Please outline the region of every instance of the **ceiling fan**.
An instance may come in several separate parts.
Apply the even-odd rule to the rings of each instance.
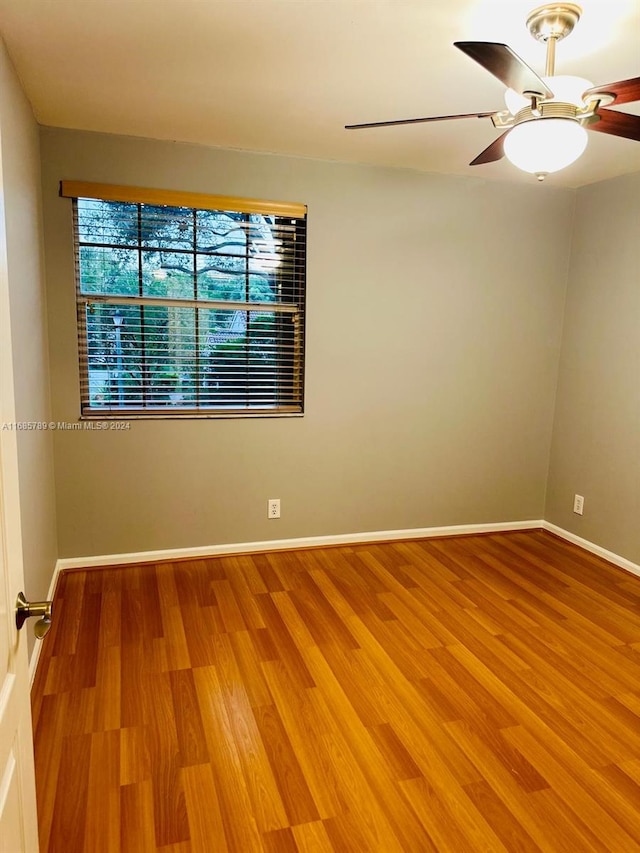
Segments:
[[[527,26],[533,38],[546,44],[546,67],[544,77],[539,77],[507,44],[488,42],[454,42],[455,46],[474,60],[509,87],[505,93],[506,109],[490,112],[416,118],[349,125],[345,129],[360,129],[470,118],[490,118],[494,126],[503,132],[469,164],[476,165],[496,161],[505,156],[517,167],[543,180],[547,174],[564,168],[581,156],[587,145],[587,130],[593,130],[640,142],[640,117],[606,108],[613,103],[619,105],[640,100],[640,77],[598,86],[583,78],[555,74],[556,44],[572,32],[583,10],[573,3],[552,3],[533,10],[527,18]]]

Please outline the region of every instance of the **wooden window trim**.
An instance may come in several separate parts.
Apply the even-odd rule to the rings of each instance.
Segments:
[[[60,184],[60,196],[66,198],[85,198],[130,203],[192,208],[203,210],[225,210],[242,213],[253,213],[283,217],[304,217],[307,212],[306,204],[242,198],[233,196],[222,196],[188,192],[144,188],[77,181],[63,180]]]

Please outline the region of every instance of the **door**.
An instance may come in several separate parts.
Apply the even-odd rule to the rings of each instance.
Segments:
[[[6,228],[4,212],[4,196],[0,161],[0,853],[38,853],[36,802],[27,653],[27,627],[18,633],[15,623],[15,603],[17,595],[23,588],[21,530],[19,508],[17,433],[15,429],[15,408],[6,249]]]

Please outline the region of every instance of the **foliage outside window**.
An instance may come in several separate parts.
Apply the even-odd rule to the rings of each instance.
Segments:
[[[218,197],[199,196],[62,182],[62,195],[73,197],[82,412],[83,416],[230,416],[299,413],[303,411],[304,317],[306,243],[306,210],[305,206]]]

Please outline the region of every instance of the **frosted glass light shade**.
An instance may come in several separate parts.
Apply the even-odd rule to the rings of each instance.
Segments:
[[[554,95],[550,102],[559,102],[572,104],[578,107],[584,106],[582,96],[584,92],[593,87],[593,83],[584,78],[567,75],[559,75],[555,76],[542,78]],[[511,114],[515,116],[524,107],[530,106],[531,101],[512,89],[507,89],[505,93],[505,102]]]
[[[576,120],[564,118],[541,118],[517,124],[507,135],[504,142],[504,153],[511,163],[525,172],[541,175],[558,171],[569,165],[581,156],[587,146],[587,132]]]

